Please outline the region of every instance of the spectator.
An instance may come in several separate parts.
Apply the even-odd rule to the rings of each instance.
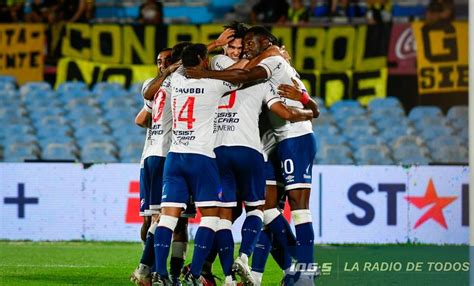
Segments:
[[[251,22],[254,24],[258,22],[261,23],[283,23],[286,21],[286,17],[288,13],[289,6],[286,0],[261,0],[252,8],[251,17]]]
[[[146,2],[141,5],[140,8],[140,15],[138,20],[140,23],[149,24],[154,24],[154,25],[163,23],[163,5],[160,1],[150,0],[146,0]]]
[[[0,22],[3,23],[11,23],[18,22],[22,21],[24,17],[23,8],[24,4],[24,0],[0,0]]]
[[[61,20],[69,23],[78,22],[88,22],[93,19],[94,13],[94,4],[93,0],[60,0],[59,3],[59,10],[58,8],[59,20]]]
[[[302,0],[292,0],[291,2],[291,6],[288,10],[288,14],[287,18],[290,23],[297,24],[303,22],[308,22],[309,18],[310,10],[306,7],[304,5]]]
[[[367,4],[368,8],[366,16],[367,22],[370,24],[377,24],[390,21],[391,15],[391,0],[367,0]]]
[[[332,17],[336,16],[343,17],[347,16],[347,11],[349,3],[349,0],[329,0],[330,12],[330,16]]]
[[[450,21],[454,20],[454,4],[453,0],[431,0],[430,5],[429,3],[426,15],[426,21],[430,22],[443,21]]]
[[[26,1],[24,13],[25,13],[25,22],[44,23],[53,23],[55,20],[55,12],[57,9],[57,1],[53,0],[32,0]]]

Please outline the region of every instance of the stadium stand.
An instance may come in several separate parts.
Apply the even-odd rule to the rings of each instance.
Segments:
[[[2,161],[15,162],[27,160],[63,160],[83,162],[139,162],[142,149],[145,130],[134,125],[133,118],[142,105],[142,99],[138,96],[141,85],[132,85],[128,91],[115,83],[98,83],[90,89],[82,82],[67,82],[62,84],[55,90],[46,82],[30,82],[16,89],[14,78],[2,76],[0,80],[0,100],[2,104],[0,108],[0,119],[8,124],[0,131],[0,157]],[[419,106],[412,109],[407,116],[398,98],[387,97],[372,100],[365,109],[356,100],[343,100],[335,103],[328,109],[321,98],[316,98],[321,106],[321,116],[313,121],[313,128],[317,135],[318,145],[318,153],[314,163],[323,164],[388,164],[466,163],[468,159],[467,155],[468,135],[468,106],[455,106],[449,109],[446,116],[437,106]]]

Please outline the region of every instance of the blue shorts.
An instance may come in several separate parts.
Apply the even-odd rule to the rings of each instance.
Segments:
[[[311,188],[312,174],[312,167],[314,158],[316,154],[316,142],[313,132],[302,136],[286,139],[278,143],[277,148],[277,155],[279,159],[281,168],[281,173],[283,177],[283,182],[286,190]]]
[[[166,157],[154,156],[148,156],[144,161],[144,165],[140,172],[140,215],[149,216],[153,214],[159,214],[161,200],[163,181],[163,174],[165,162]]]
[[[195,202],[196,207],[218,207],[221,201],[222,193],[222,189],[220,184],[219,175],[217,164],[215,159],[199,154],[169,152],[167,158],[165,165],[163,184],[162,207],[179,207],[185,209],[191,194]]]
[[[237,200],[243,200],[246,206],[259,206],[265,204],[265,185],[264,162],[263,155],[259,152],[251,148],[242,146],[220,146],[214,150],[218,166],[223,192],[221,207],[232,207],[237,205]]]

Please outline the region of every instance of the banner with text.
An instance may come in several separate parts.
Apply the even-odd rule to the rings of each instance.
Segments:
[[[469,171],[468,167],[430,166],[405,168],[400,166],[323,166],[315,165],[313,169],[313,185],[310,203],[316,243],[404,243],[409,242],[443,244],[467,244],[469,231],[468,211]],[[25,240],[101,240],[138,241],[142,218],[138,216],[139,208],[139,164],[97,164],[84,169],[82,164],[4,163],[0,166],[0,197],[0,239]],[[241,216],[233,227],[234,241],[241,241],[240,230],[245,216]],[[200,218],[190,220],[190,238],[194,237]],[[340,181],[333,178],[345,178]]]
[[[0,27],[0,74],[5,75],[10,75],[16,77],[18,83],[22,84],[29,81],[38,81],[43,80],[44,57],[45,43],[44,26],[40,24],[2,24]]]
[[[331,96],[326,102],[328,106],[341,99],[358,99],[364,106],[372,97],[386,97],[388,36],[391,25],[381,25],[338,26],[328,27],[268,27],[286,48],[292,57],[293,65],[306,80],[307,88],[311,93],[322,97]],[[172,46],[181,41],[208,43],[217,38],[223,30],[222,26],[217,24],[199,25],[164,25],[160,26],[97,24],[93,25],[83,24],[67,24],[65,30],[65,36],[62,43],[62,53],[70,64],[72,60],[82,60],[81,69],[86,70],[85,65],[89,65],[88,72],[117,68],[124,72],[123,78],[131,74],[124,71],[130,64],[135,71],[139,65],[154,65],[157,52],[163,48]],[[65,64],[60,64],[57,85],[69,78],[77,78],[70,74],[75,70],[65,69]],[[92,73],[91,82],[109,80],[108,76],[101,78],[100,73]]]
[[[433,23],[413,22],[412,26],[416,41],[417,50],[418,89],[420,94],[462,92],[468,92],[468,22],[439,22]]]

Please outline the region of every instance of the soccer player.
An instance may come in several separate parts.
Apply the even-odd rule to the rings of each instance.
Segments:
[[[242,228],[242,241],[238,256],[234,263],[234,268],[245,283],[255,284],[248,263],[248,258],[252,253],[263,223],[263,206],[265,202],[265,186],[264,163],[260,141],[258,125],[258,118],[264,104],[273,112],[285,119],[294,121],[311,119],[313,115],[311,110],[294,110],[287,107],[281,101],[273,85],[267,82],[236,91],[222,98],[216,120],[217,143],[215,151],[223,187],[224,200],[227,203],[236,201],[238,197],[244,200],[247,213],[247,217]],[[224,204],[221,213],[221,217],[216,235],[221,261],[226,278],[225,285],[232,285],[231,268],[233,257],[233,241],[230,226],[231,228],[232,209]],[[234,62],[240,59],[240,53],[227,54],[214,57],[211,62],[211,68],[217,70],[235,67]],[[234,39],[229,45],[241,39],[243,32],[239,32],[238,25],[235,29]]]
[[[142,95],[145,96],[145,91],[154,94],[152,101],[145,99],[145,106],[136,118],[136,124],[148,128],[142,159],[143,168],[141,170],[141,202],[145,215],[153,217],[146,236],[145,246],[139,266],[131,275],[131,281],[139,285],[150,285],[151,266],[154,262],[154,235],[159,219],[164,164],[171,142],[171,126],[172,122],[170,100],[170,78],[162,75],[172,73],[177,67],[181,52],[188,43],[180,43],[172,49],[165,49],[158,54],[157,63],[159,75],[153,79],[145,80],[142,90]],[[177,281],[184,262],[187,242],[187,219],[182,218],[179,225],[174,234],[171,268],[174,280]]]
[[[316,146],[311,121],[304,121],[294,123],[282,120],[272,116],[271,120],[277,141],[277,153],[282,169],[282,174],[292,213],[292,217],[295,224],[297,244],[295,256],[300,263],[310,266],[313,262],[313,246],[314,236],[311,213],[309,209],[309,198],[311,190],[312,164],[316,151]],[[186,68],[186,76],[194,78],[213,78],[227,81],[234,84],[247,83],[262,80],[268,80],[276,86],[282,84],[293,85],[292,78],[297,78],[297,73],[282,56],[271,56],[261,61],[258,65],[247,70],[243,69],[237,69],[222,71],[210,71],[200,67]],[[271,39],[274,38],[265,28],[256,26],[248,30],[244,39],[244,52],[248,58],[254,58],[272,45]],[[281,241],[283,245],[288,245],[286,234],[281,232],[285,223],[280,211],[275,207],[264,211],[264,222],[271,230],[277,240]],[[287,105],[301,108],[306,106],[312,108],[314,116],[318,116],[317,106],[307,93],[302,93],[300,102],[289,99],[284,100]],[[299,285],[310,285],[314,284],[312,275],[301,276],[297,273],[295,279]]]
[[[171,81],[172,89],[171,99],[173,119],[172,136],[172,143],[165,166],[164,183],[162,198],[162,213],[155,237],[155,261],[158,278],[155,285],[170,285],[166,264],[170,246],[172,232],[176,226],[179,217],[191,193],[202,215],[201,222],[195,237],[195,244],[190,273],[184,277],[184,282],[190,285],[200,285],[204,282],[201,274],[202,266],[212,244],[219,220],[219,210],[218,206],[221,202],[222,189],[220,185],[218,170],[214,152],[215,136],[213,132],[214,119],[218,106],[220,97],[227,92],[237,89],[237,87],[227,82],[209,79],[201,80],[189,79],[179,70],[173,74]],[[183,50],[182,61],[184,67],[200,66],[207,67],[207,46],[200,44],[194,44]]]

